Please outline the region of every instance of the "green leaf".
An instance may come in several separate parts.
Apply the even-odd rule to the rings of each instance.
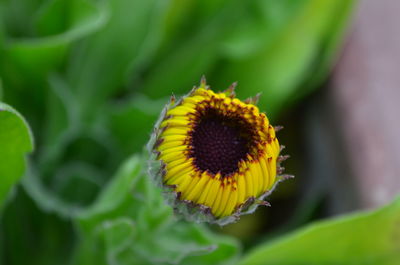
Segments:
[[[240,264],[244,265],[269,264],[292,265],[335,264],[368,264],[391,265],[398,264],[400,257],[400,196],[392,203],[380,209],[374,211],[363,213],[358,213],[331,220],[319,222],[313,224],[300,230],[275,241],[259,246],[244,257]]]
[[[93,205],[85,211],[81,212],[79,216],[80,219],[85,220],[95,218],[102,214],[106,214],[117,208],[125,200],[129,200],[130,193],[137,182],[141,173],[143,160],[136,155],[127,160],[120,168],[116,174],[112,179],[109,184],[105,187]]]
[[[144,161],[140,157],[134,156],[126,161],[108,186],[99,197],[95,204],[89,209],[80,213],[78,220],[78,227],[82,236],[82,240],[76,254],[75,264],[181,264],[230,264],[237,258],[238,250],[238,243],[233,239],[211,233],[206,227],[196,224],[179,221],[173,216],[172,209],[165,203],[160,191],[141,170]]]
[[[25,171],[25,155],[33,151],[34,148],[33,137],[29,126],[23,117],[15,110],[11,107],[5,104],[0,102],[0,182],[0,208],[3,204],[5,199],[15,183],[17,183]]]

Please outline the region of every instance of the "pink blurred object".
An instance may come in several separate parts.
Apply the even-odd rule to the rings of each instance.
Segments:
[[[356,183],[356,187],[360,202],[362,208],[371,208],[387,203],[400,193],[400,14],[400,0],[364,0],[359,3],[346,47],[333,73],[331,88],[328,93],[330,98],[333,102],[338,129],[343,135],[345,144],[344,151],[348,154],[349,164]]]

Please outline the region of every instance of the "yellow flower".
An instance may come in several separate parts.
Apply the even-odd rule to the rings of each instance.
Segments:
[[[170,194],[169,201],[178,213],[182,213],[189,219],[225,224],[238,219],[240,214],[254,211],[259,204],[269,205],[262,199],[269,194],[278,182],[286,176],[276,176],[283,170],[279,166],[279,162],[288,156],[279,156],[281,148],[275,134],[275,130],[264,113],[260,112],[256,104],[257,97],[243,102],[236,98],[234,92],[235,84],[222,93],[216,93],[210,90],[203,78],[199,87],[193,89],[189,94],[178,101],[173,97],[162,113],[151,140],[148,145],[158,164],[153,174],[161,185],[168,190],[165,194]]]

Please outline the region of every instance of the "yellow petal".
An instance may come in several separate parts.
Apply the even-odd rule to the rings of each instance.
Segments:
[[[182,191],[182,199],[187,200],[193,200],[191,199],[193,198],[188,196],[191,195],[191,191],[195,188],[199,181],[201,180],[198,172],[193,172],[191,179],[192,177],[192,179],[190,183],[185,190]]]
[[[166,168],[168,171],[175,167],[187,162],[188,162],[192,163],[193,166],[193,159],[194,158],[190,158],[188,159],[180,160],[176,160],[171,162],[166,165]]]
[[[173,161],[180,160],[183,162],[187,159],[183,152],[181,151],[177,151],[175,152],[161,153],[159,159],[164,161],[165,164],[167,164]]]
[[[185,116],[189,114],[190,113],[194,113],[196,111],[195,109],[184,106],[179,106],[172,109],[167,112],[167,116],[171,115],[174,116]]]
[[[185,145],[178,145],[167,149],[163,151],[162,150],[162,155],[159,157],[161,157],[170,153],[180,152],[184,153],[182,152],[186,150],[189,148]]]
[[[160,126],[162,128],[167,126],[172,127],[187,127],[189,125],[190,121],[186,119],[176,119],[172,118],[174,119],[168,119],[162,122]]]
[[[157,149],[161,152],[168,149],[178,146],[182,146],[184,144],[184,140],[179,140],[175,141],[165,141],[159,145]]]
[[[246,188],[247,190],[245,179],[245,175],[243,174],[239,174],[238,177],[238,196],[237,201],[238,199],[238,204],[240,204],[244,203],[246,196]]]
[[[169,135],[164,137],[163,138],[163,143],[176,141],[184,141],[187,137],[187,135]]]
[[[269,176],[270,177],[269,188],[274,184],[276,175],[276,159],[272,158],[274,157],[270,157],[268,158],[267,159],[267,164]]]
[[[231,189],[230,196],[226,204],[226,206],[223,212],[222,211],[222,216],[228,216],[232,214],[233,212],[233,211],[237,205],[238,191],[236,185],[231,185],[230,187]]]
[[[267,143],[267,145],[265,147],[266,153],[268,157],[271,157],[275,155],[277,151],[275,147],[272,143],[271,141],[271,143]]]
[[[274,157],[271,162],[271,184],[272,182],[271,186],[275,183],[276,179],[277,171],[276,163],[277,159],[278,158]]]
[[[204,183],[204,189],[200,191],[201,194],[198,200],[198,203],[201,204],[206,205],[206,201],[208,193],[210,192],[212,183],[213,183],[213,179],[209,175],[207,172],[203,172],[202,176],[201,177],[208,180],[207,181],[205,185]],[[208,204],[207,206],[209,206]]]
[[[274,139],[276,137],[275,132],[275,131],[272,125],[269,125],[268,128],[268,133],[269,133],[271,138]]]
[[[273,142],[276,150],[275,155],[278,156],[280,152],[280,147],[279,142],[276,137]]]
[[[262,120],[263,119],[265,123],[264,123],[266,127],[269,127],[269,120],[267,116],[266,117],[265,113],[261,113],[260,116],[262,116]]]
[[[223,191],[223,186],[220,181],[218,181],[217,186],[216,196],[213,204],[211,208],[212,213],[217,217],[221,217],[218,215],[218,211],[221,204],[222,195]]]
[[[260,164],[262,169],[263,177],[263,186],[262,190],[263,192],[267,191],[270,186],[271,182],[271,180],[268,169],[267,164],[266,158],[267,159],[265,155],[264,154],[261,158],[260,156]]]
[[[207,90],[203,88],[198,88],[198,89],[194,91],[193,96],[201,96],[208,97],[213,94],[215,95],[211,90]]]
[[[168,180],[172,178],[177,175],[179,175],[180,172],[187,171],[187,169],[193,170],[193,167],[191,161],[186,161],[172,168],[168,168],[168,165],[167,168],[166,174],[164,178],[166,180]]]
[[[257,172],[256,178],[254,186],[255,186],[255,196],[258,197],[262,191],[264,183],[263,182],[263,172],[260,163],[260,161],[254,161],[253,164],[254,171]]]
[[[178,178],[176,181],[175,185],[177,186],[176,190],[182,194],[180,195],[183,195],[189,186],[193,179],[194,178],[193,173],[193,172],[190,173],[185,175],[185,177]]]
[[[204,190],[207,183],[210,178],[208,175],[200,174],[202,175],[195,177],[199,180],[195,183],[197,184],[190,183],[194,186],[188,192],[186,199],[189,200],[199,203],[198,199],[199,199],[201,195]]]
[[[233,100],[229,97],[225,97],[223,101],[223,104],[228,105],[230,105],[232,101]]]
[[[253,181],[252,177],[252,173],[251,173],[250,169],[249,169],[245,171],[245,177],[246,189],[246,193],[245,200],[250,197],[254,196]]]
[[[162,133],[162,137],[164,137],[172,135],[180,135],[187,136],[188,130],[188,128],[184,127],[171,127],[173,128],[168,128]]]
[[[170,185],[174,185],[179,184],[182,180],[182,178],[186,178],[185,177],[193,172],[193,169],[189,168],[185,168],[184,170],[180,171],[177,173],[173,175],[172,174],[168,175],[169,174],[165,175],[169,177],[167,178],[169,179],[165,178],[164,177],[166,184]]]
[[[236,105],[243,106],[245,106],[243,102],[242,103],[239,99],[235,98],[233,100],[232,98],[232,103]]]
[[[220,179],[220,174],[218,173],[215,177],[211,179],[211,183],[209,193],[208,191],[207,197],[205,201],[205,205],[210,207],[211,208],[212,208],[216,200],[218,193],[218,189],[221,187],[220,182],[219,177]]]
[[[221,201],[219,205],[218,209],[216,209],[216,215],[219,216],[223,216],[223,213],[228,203],[228,200],[232,191],[232,188],[230,184],[229,185],[227,181],[224,181],[224,185],[222,185],[222,192]]]
[[[187,97],[183,100],[183,104],[185,104],[189,103],[194,104],[196,105],[197,103],[202,101],[205,100],[205,97],[201,96],[193,96],[191,97]]]
[[[248,164],[250,164],[249,168],[250,167],[251,176],[253,187],[253,192],[252,196],[257,196],[260,189],[260,182],[259,184],[260,178],[260,173],[258,170],[257,166],[257,162],[256,161],[252,161],[252,162]]]

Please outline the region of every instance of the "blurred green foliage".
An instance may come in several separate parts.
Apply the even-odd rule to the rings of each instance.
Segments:
[[[142,152],[158,114],[171,93],[184,94],[205,74],[212,88],[222,91],[234,81],[239,81],[238,94],[242,99],[263,91],[260,106],[273,119],[287,107],[307,95],[323,81],[333,64],[336,52],[342,39],[354,0],[253,0],[249,1],[223,0],[0,0],[0,98],[23,114],[34,132],[36,149],[29,161],[28,169],[14,197],[8,195],[9,199],[1,214],[0,239],[0,261],[4,264],[174,264],[233,264],[240,254],[240,246],[235,239],[219,235],[202,225],[187,223],[176,219],[168,206],[163,203],[159,190],[148,182],[145,172],[145,157]],[[24,155],[32,150],[33,143],[29,129],[21,115],[8,106],[2,104],[0,114],[0,204],[24,172]],[[290,237],[285,241],[262,247],[245,257],[243,263],[260,263],[260,257],[290,258],[286,252],[294,252]],[[314,251],[306,247],[319,243],[326,230],[345,231],[342,225],[335,222],[323,229],[318,225],[299,237],[299,254]],[[369,215],[347,220],[346,227],[374,220]],[[352,242],[339,241],[337,250]],[[353,237],[362,239],[362,229]]]

